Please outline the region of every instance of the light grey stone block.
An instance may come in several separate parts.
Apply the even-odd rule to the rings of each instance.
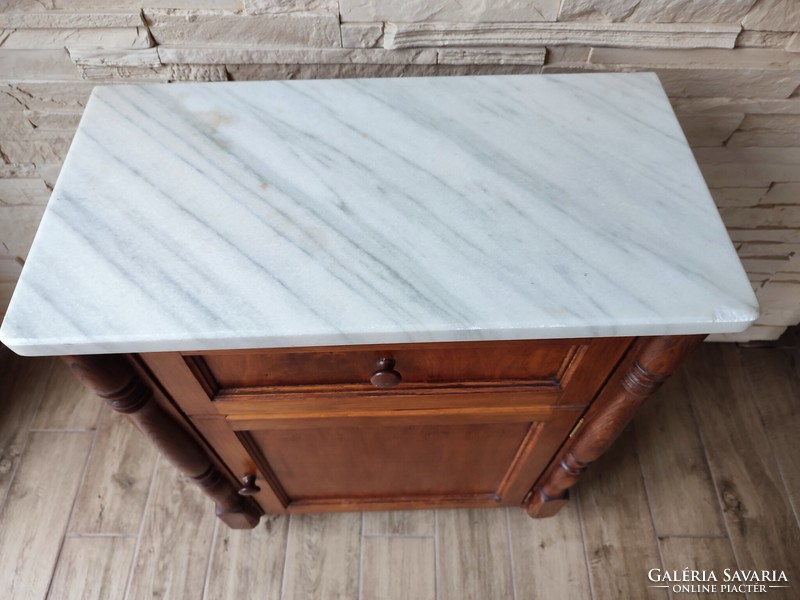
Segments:
[[[30,124],[35,128],[34,135],[55,133],[59,135],[67,134],[72,135],[76,130],[83,112],[62,112],[40,111],[24,110],[23,114]]]
[[[589,61],[594,64],[614,65],[633,65],[645,67],[708,68],[724,68],[735,69],[748,68],[771,69],[800,68],[800,56],[780,50],[768,49],[745,49],[723,50],[715,49],[669,50],[626,49],[608,48],[592,48]]]
[[[384,47],[389,49],[450,46],[481,47],[566,45],[587,45],[632,48],[733,48],[740,26],[727,25],[600,23],[387,23],[384,29]]]
[[[200,9],[243,10],[243,0],[4,0],[7,12],[40,12],[53,9],[65,11],[95,11],[106,12],[110,9],[121,10],[132,10],[138,13],[143,8],[173,8]]]
[[[709,97],[692,98],[672,97],[670,100],[674,110],[678,112],[701,112],[711,114],[719,113],[742,112],[750,114],[800,114],[800,97],[784,99],[756,98]]]
[[[244,0],[244,10],[246,14],[274,14],[300,12],[327,12],[337,14],[339,8],[337,0]]]
[[[51,191],[43,179],[35,179],[16,178],[12,179],[0,179],[0,205],[45,205],[50,195]]]
[[[748,207],[757,205],[767,192],[768,187],[764,186],[760,187],[745,187],[723,188],[709,188],[716,205],[719,207]]]
[[[800,148],[695,148],[694,154],[709,187],[756,187],[769,185],[773,182],[800,182]]]
[[[0,206],[0,256],[17,257],[26,258],[45,208],[45,205],[32,205],[12,205]]]
[[[145,67],[156,67],[161,64],[156,46],[151,48],[130,50],[73,48],[69,50],[70,58],[75,64],[83,66],[102,66]]]
[[[737,39],[736,48],[758,48],[781,49],[787,49],[791,41],[793,34],[789,32],[782,32],[760,31],[743,30]]]
[[[800,115],[785,115],[748,115],[744,120],[736,133],[730,139],[728,146],[733,147],[750,147],[754,146],[777,147],[800,147]]]
[[[0,83],[0,106],[8,108],[44,111],[82,111],[95,84],[81,81],[57,82],[24,81],[11,83]],[[72,64],[71,69],[78,73],[77,69]]]
[[[34,126],[19,107],[11,105],[4,110],[0,110],[0,131],[4,131],[4,136],[9,137],[24,137],[32,135],[34,131]]]
[[[705,23],[739,23],[757,0],[582,0],[562,0],[558,21],[586,20],[668,23],[688,22]]]
[[[158,44],[197,46],[245,46],[250,45],[306,47],[341,47],[341,42],[338,17],[332,14],[310,14],[306,13],[290,14],[242,15],[218,11],[170,10],[145,9],[146,19],[153,37]]]
[[[164,65],[153,67],[89,65],[80,67],[86,79],[98,82],[115,82],[119,80],[130,82],[164,82],[187,81],[207,82],[212,81],[228,81],[227,72],[224,65],[203,65],[199,64],[185,65],[174,65]]]
[[[340,25],[341,30],[342,44],[343,48],[373,48],[378,47],[382,44],[383,28],[383,22],[379,23],[344,23]]]
[[[785,131],[763,130],[741,131],[734,133],[726,145],[732,147],[800,147],[800,130],[794,129]]]
[[[391,51],[383,49],[331,49],[309,48],[221,48],[199,47],[195,48],[176,46],[159,46],[158,51],[162,63],[189,64],[347,64],[435,64],[437,60],[436,49],[429,49]]]
[[[34,80],[40,81],[44,80],[59,81],[81,79],[80,72],[70,60],[69,55],[65,49],[33,50],[26,50],[4,49],[0,48],[0,71],[4,80],[9,81]]]
[[[721,146],[728,140],[744,119],[744,113],[733,113],[713,116],[695,114],[689,115],[684,114],[678,115],[679,122],[690,145],[694,147],[713,146]]]
[[[36,165],[59,162],[63,161],[72,139],[72,135],[66,135],[59,137],[51,137],[46,140],[26,139],[0,139],[0,152],[10,163],[32,163]]]
[[[800,84],[800,71],[796,70],[733,69],[729,68],[705,69],[700,68],[690,69],[672,69],[650,68],[644,70],[655,70],[670,97],[711,97],[724,96],[734,98],[757,98],[761,97],[788,98]]]
[[[560,0],[500,0],[494,1],[476,0],[339,0],[342,21],[381,21],[414,22],[436,21],[441,22],[497,21],[510,22],[541,21],[554,21],[557,16]]]
[[[800,205],[800,183],[774,183],[763,198],[761,204],[783,204]],[[800,240],[800,234],[797,239]]]
[[[668,94],[673,97],[788,98],[800,84],[800,61],[797,55],[781,51],[756,49],[675,51],[625,50],[606,48],[594,48],[590,55],[590,63],[600,69],[615,70],[651,70],[657,72]],[[748,111],[731,110],[730,112],[744,112]]]
[[[91,28],[115,28],[138,27],[143,25],[141,14],[139,10],[117,11],[106,10],[101,12],[93,11],[82,11],[78,12],[68,11],[14,12],[0,12],[0,28],[20,29],[39,28],[49,29],[58,28],[70,29]]]
[[[226,65],[231,80],[313,79],[332,78],[397,77],[411,77],[506,74],[538,73],[541,68],[524,65],[468,65],[406,64],[328,64],[295,64],[258,64]]]
[[[28,29],[6,30],[8,33],[0,44],[3,49],[54,49],[79,47],[136,48],[150,48],[153,44],[145,26],[122,28],[44,29]]]
[[[800,3],[796,0],[760,0],[745,17],[742,22],[744,29],[775,31],[783,31],[796,32],[800,27]]]
[[[516,48],[481,48],[477,49],[463,48],[439,48],[437,52],[439,64],[466,65],[478,64],[485,65],[525,65],[540,66],[544,64],[545,58],[545,48],[539,48],[522,49]]]

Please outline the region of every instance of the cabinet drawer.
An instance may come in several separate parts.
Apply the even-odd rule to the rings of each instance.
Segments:
[[[397,389],[412,385],[496,385],[506,383],[522,383],[564,387],[573,374],[588,363],[604,363],[603,358],[618,357],[631,340],[624,338],[607,339],[484,342],[472,343],[452,343],[285,349],[269,349],[253,351],[218,352],[184,356],[196,373],[205,378],[208,386],[216,391],[235,388],[274,387],[319,385],[323,386],[360,385],[372,388],[370,378],[379,367],[380,359],[394,360],[394,370],[402,377]]]
[[[594,339],[400,345],[348,347],[274,349],[193,353],[157,353],[140,355],[186,414],[229,414],[249,412],[319,412],[355,410],[374,410],[396,401],[399,411],[414,407],[447,406],[478,394],[490,393],[513,402],[530,399],[536,405],[587,405],[631,344],[631,338]],[[401,381],[389,389],[378,388],[369,381],[380,358],[392,358]]]

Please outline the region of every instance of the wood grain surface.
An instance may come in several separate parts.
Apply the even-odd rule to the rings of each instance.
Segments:
[[[656,404],[633,421],[635,439],[627,433],[610,457],[600,460],[576,488],[572,502],[553,519],[531,520],[517,509],[472,511],[486,515],[475,519],[457,517],[462,511],[408,511],[263,518],[257,530],[233,532],[212,517],[211,503],[163,461],[143,505],[140,495],[125,513],[125,500],[114,496],[115,481],[101,479],[136,469],[134,435],[126,439],[125,421],[102,417],[98,431],[30,430],[48,379],[52,361],[25,359],[0,351],[0,490],[12,488],[9,497],[0,496],[0,578],[3,597],[37,600],[83,598],[196,598],[263,597],[269,600],[315,598],[368,599],[375,588],[384,596],[404,592],[383,587],[421,557],[429,557],[406,586],[422,596],[433,573],[440,598],[497,598],[501,600],[537,600],[542,597],[602,600],[648,597],[646,575],[649,568],[753,568],[754,564],[787,571],[792,590],[771,590],[769,598],[794,598],[799,577],[794,571],[798,554],[796,417],[800,412],[797,388],[799,348],[786,342],[781,348],[734,348],[705,344],[654,400]],[[711,474],[714,503],[700,504],[695,467]],[[715,513],[723,528],[713,536],[692,533],[705,518],[710,523]],[[103,503],[85,502],[94,492],[103,496]],[[659,537],[652,523],[671,534]],[[704,460],[697,458],[697,439]],[[92,577],[83,574],[90,563]]]

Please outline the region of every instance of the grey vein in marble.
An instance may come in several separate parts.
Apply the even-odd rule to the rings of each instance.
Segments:
[[[742,332],[759,314],[754,295],[657,78],[651,74],[564,75],[113,86],[95,89],[73,142],[0,331],[0,339],[18,353],[31,355],[503,339]]]

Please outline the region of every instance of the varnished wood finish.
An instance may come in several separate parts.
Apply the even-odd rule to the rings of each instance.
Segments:
[[[515,505],[520,504],[586,406],[610,374],[632,341],[628,338],[606,339],[414,344],[320,348],[301,348],[193,353],[159,353],[142,355],[142,361],[237,477],[253,473],[261,483],[252,496],[270,513]]]
[[[224,477],[214,466],[205,452],[183,428],[166,414],[153,400],[153,392],[124,357],[117,355],[97,355],[93,356],[68,356],[63,358],[78,379],[102,398],[116,411],[126,414],[168,459],[195,482],[216,504],[218,516],[230,526],[236,528],[254,527],[261,516],[239,497]]]
[[[554,462],[534,487],[527,509],[532,517],[551,517],[562,508],[568,499],[568,490],[578,481],[589,464],[598,459],[610,446],[631,419],[639,405],[668,378],[684,358],[705,336],[674,336],[675,337],[640,338],[632,348],[627,359],[605,387],[587,412],[581,427],[567,444],[558,461]]]
[[[258,397],[263,401],[331,392],[353,396],[380,393],[370,380],[380,359],[394,360],[393,368],[401,378],[391,390],[395,394],[417,395],[440,391],[467,393],[494,390],[557,394],[554,404],[586,405],[632,341],[628,338],[598,339],[412,344],[319,348],[268,349],[255,351],[219,351],[198,355],[183,353],[184,366],[177,365],[175,355],[147,354],[143,358],[170,390],[187,390],[192,386],[182,376],[178,382],[176,376],[190,372],[203,392],[191,391],[194,398],[186,408],[188,414],[208,413],[208,405],[197,406],[198,398],[205,396],[220,401],[252,401]]]
[[[305,598],[368,598],[373,579],[395,581],[408,554],[389,552],[387,561],[370,559],[368,540],[403,538],[432,540],[439,556],[426,566],[436,574],[440,598],[469,588],[474,598],[487,598],[506,585],[508,568],[513,574],[513,598],[520,599],[568,597],[572,600],[610,600],[645,597],[649,568],[750,569],[761,566],[786,570],[790,589],[770,589],[767,597],[796,599],[799,527],[791,504],[793,420],[800,408],[791,356],[800,365],[800,349],[729,348],[739,359],[718,359],[719,344],[704,344],[681,370],[700,433],[701,455],[710,459],[714,496],[711,506],[727,524],[717,535],[698,534],[694,510],[706,516],[708,507],[693,499],[691,478],[667,477],[676,497],[689,499],[685,503],[654,502],[651,484],[663,471],[644,454],[682,455],[669,440],[685,440],[684,419],[665,418],[663,436],[637,435],[652,430],[637,415],[632,424],[636,439],[627,434],[616,441],[608,457],[597,461],[575,492],[573,502],[552,519],[535,521],[513,508],[474,512],[507,513],[510,520],[510,553],[500,552],[491,572],[485,566],[486,544],[469,541],[484,539],[484,522],[470,519],[458,527],[463,543],[449,543],[453,538],[437,511],[375,512],[349,517],[341,527],[324,527],[330,518],[338,524],[340,515],[318,515],[312,527],[298,527],[299,516],[263,518],[257,530],[233,531],[217,520],[211,557],[205,525],[215,523],[202,493],[164,460],[159,467],[175,473],[165,486],[151,486],[145,509],[135,508],[127,516],[106,506],[108,520],[100,538],[93,535],[95,518],[80,515],[96,506],[75,502],[67,534],[61,526],[72,505],[76,485],[87,496],[100,479],[79,476],[86,458],[110,478],[127,479],[127,467],[116,473],[113,447],[100,443],[101,430],[70,433],[90,439],[76,452],[63,442],[65,431],[30,430],[41,390],[47,381],[51,361],[22,358],[0,349],[0,380],[11,383],[0,387],[0,429],[19,433],[3,450],[0,473],[14,490],[4,506],[0,545],[3,597],[42,599],[49,584],[48,598],[171,598],[186,593],[211,600],[244,597],[290,600]],[[481,572],[462,584],[452,576],[451,564],[479,565]],[[660,521],[676,524],[663,539],[647,522],[664,510],[672,512]],[[133,547],[133,562],[162,567],[135,569],[129,579],[127,557],[113,548]],[[284,567],[287,529],[292,529],[293,560]],[[673,402],[675,394],[664,386],[657,393],[659,402]],[[591,589],[580,579],[589,566],[592,572]],[[109,541],[106,550],[92,550],[88,545]],[[187,570],[188,561],[209,569]],[[642,493],[641,474],[650,493]],[[192,585],[180,578],[189,571]],[[111,411],[104,405],[103,423]],[[360,518],[365,526],[358,537]]]

